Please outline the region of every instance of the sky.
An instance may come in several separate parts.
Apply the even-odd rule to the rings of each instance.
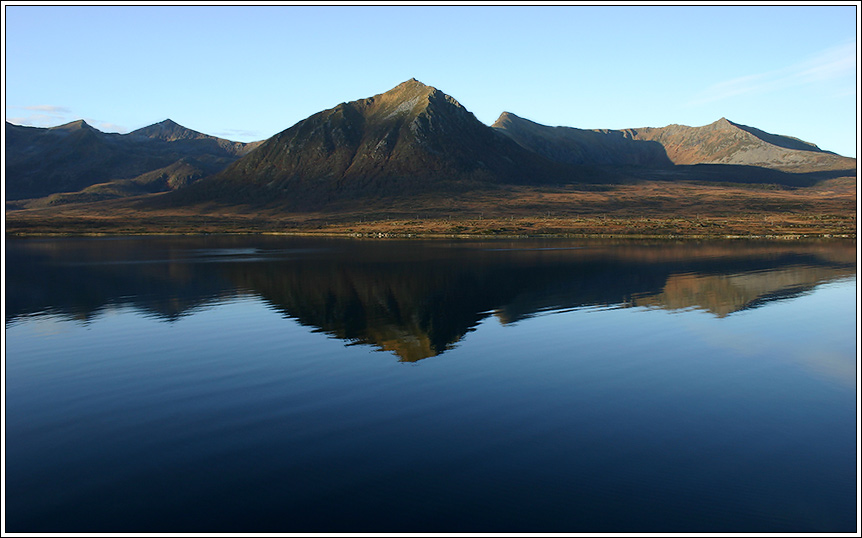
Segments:
[[[125,133],[170,118],[186,128],[244,143],[268,138],[319,111],[384,92],[413,77],[452,96],[488,126],[505,110],[544,125],[597,129],[708,125],[722,117],[772,133],[793,136],[846,156],[856,157],[858,140],[858,44],[860,15],[858,2],[823,4],[713,4],[667,5],[566,4],[342,5],[325,4],[193,5],[33,5],[11,2],[3,4],[4,117],[14,124],[47,127],[83,119],[101,131]]]

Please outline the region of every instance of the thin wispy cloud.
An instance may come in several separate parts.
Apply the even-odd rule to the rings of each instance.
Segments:
[[[67,107],[56,105],[30,105],[26,106],[6,106],[7,113],[6,121],[19,125],[39,127],[55,127],[79,119],[83,119],[90,125],[103,132],[110,132],[123,133],[128,131],[125,127],[111,122],[92,118],[82,118],[73,115],[73,111]],[[19,113],[10,115],[9,111],[26,111],[31,113],[23,114]]]
[[[103,132],[110,133],[124,133],[128,130],[123,126],[109,122],[91,118],[85,118],[84,120],[89,124],[99,130]]]
[[[59,125],[70,121],[71,110],[68,107],[56,105],[30,105],[26,106],[6,106],[7,115],[6,120],[12,123],[22,125],[44,127],[49,127]],[[11,110],[13,114],[8,114]],[[27,111],[22,114],[21,111]]]
[[[836,81],[845,77],[849,80],[855,80],[857,64],[855,43],[848,43],[826,50],[808,59],[786,67],[762,73],[748,75],[720,82],[707,88],[686,104],[690,107],[722,100],[742,95],[762,94],[805,85]]]
[[[13,107],[10,108],[19,108],[27,110],[37,111],[42,112],[49,114],[58,114],[63,115],[68,114],[71,112],[68,108],[63,106],[49,105],[33,105],[35,106]]]
[[[6,117],[6,121],[18,125],[42,127],[51,127],[65,123],[63,116],[40,114],[31,114],[26,116]]]
[[[213,135],[230,140],[242,139],[245,140],[256,140],[259,135],[259,132],[255,130],[231,129],[219,131]]]
[[[31,125],[27,123],[27,118],[21,117],[11,117],[7,116],[5,119],[7,122],[18,125]]]

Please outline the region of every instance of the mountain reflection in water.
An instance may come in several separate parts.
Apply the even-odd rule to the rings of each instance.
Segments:
[[[395,354],[403,361],[414,361],[442,354],[485,318],[493,314],[505,325],[547,311],[587,307],[645,307],[669,309],[702,309],[720,317],[772,301],[805,293],[819,284],[856,275],[856,243],[832,241],[759,242],[748,241],[680,242],[646,242],[565,240],[427,241],[392,240],[382,241],[311,238],[208,236],[190,237],[66,239],[9,239],[6,248],[6,326],[20,318],[50,314],[85,322],[111,308],[127,305],[167,322],[240,296],[257,296],[289,318],[352,344],[368,344]]]

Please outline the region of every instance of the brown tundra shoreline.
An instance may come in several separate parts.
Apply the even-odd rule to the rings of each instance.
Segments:
[[[6,236],[74,235],[210,234],[214,233],[331,235],[369,237],[527,236],[685,238],[748,237],[752,238],[857,237],[856,179],[848,178],[809,188],[768,188],[764,186],[718,185],[659,182],[615,186],[600,190],[583,188],[533,189],[517,187],[465,193],[457,197],[434,195],[417,198],[367,200],[317,211],[290,212],[277,205],[238,206],[207,203],[184,207],[156,208],[150,203],[161,195],[39,208],[7,202],[5,229]]]
[[[702,238],[763,238],[790,239],[812,237],[856,238],[856,216],[828,215],[811,215],[715,217],[706,216],[694,218],[620,217],[555,217],[533,218],[528,217],[456,219],[437,219],[396,217],[369,221],[337,221],[331,218],[288,219],[267,219],[256,217],[234,217],[147,216],[135,218],[112,218],[104,217],[82,218],[63,217],[45,218],[11,218],[7,213],[6,236],[46,236],[201,234],[246,234],[325,235],[365,237],[558,237]]]

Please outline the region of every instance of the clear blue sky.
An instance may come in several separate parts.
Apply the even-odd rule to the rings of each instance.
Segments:
[[[451,95],[489,126],[504,110],[546,125],[613,129],[664,126],[670,124],[705,125],[723,117],[773,133],[794,136],[843,155],[857,156],[857,5],[703,5],[685,6],[557,5],[535,6],[309,6],[287,5],[237,6],[41,6],[4,4],[5,116],[9,122],[47,127],[82,118],[103,131],[123,133],[169,118],[189,128],[238,141],[266,139],[318,111],[383,92],[412,77]]]

